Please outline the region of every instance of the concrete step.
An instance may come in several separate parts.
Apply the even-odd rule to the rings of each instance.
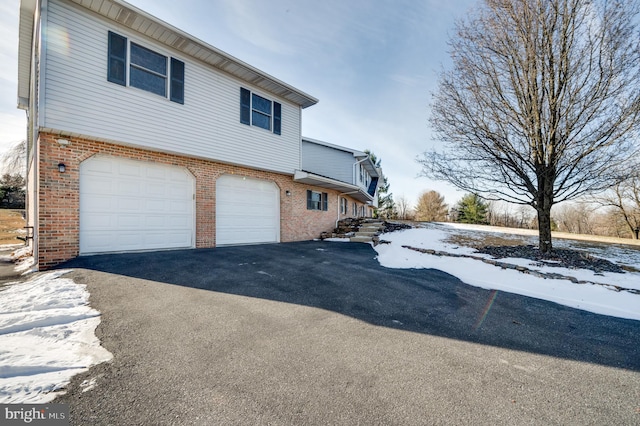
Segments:
[[[371,236],[356,236],[350,238],[350,242],[354,242],[371,243],[373,240]]]
[[[378,234],[380,232],[378,231],[359,231],[355,233],[356,238],[357,237],[359,236],[366,237],[372,237]]]
[[[385,224],[383,222],[377,221],[367,221],[363,223],[362,226],[377,226],[381,227]]]
[[[382,228],[378,228],[374,226],[363,226],[355,232],[378,232],[382,231]]]

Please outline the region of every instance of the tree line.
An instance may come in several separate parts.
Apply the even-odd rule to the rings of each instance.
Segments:
[[[640,182],[631,180],[623,185],[616,186],[609,191],[581,202],[565,204],[553,209],[551,213],[551,230],[572,233],[638,239],[640,232]],[[421,193],[415,205],[411,205],[405,196],[400,196],[396,202],[393,219],[428,222],[455,222],[527,229],[539,229],[535,210],[528,206],[486,200],[476,194],[468,193],[450,207],[443,196],[435,190],[428,190]]]

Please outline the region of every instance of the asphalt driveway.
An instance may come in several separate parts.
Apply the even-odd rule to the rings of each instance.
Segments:
[[[97,335],[115,359],[95,367],[73,380],[66,394],[55,401],[70,404],[72,424],[150,424],[640,424],[640,322],[597,315],[530,298],[468,286],[451,276],[435,270],[402,270],[381,268],[370,245],[321,242],[300,243],[81,257],[61,266],[75,270],[68,276],[89,287],[92,305],[103,313]],[[97,385],[84,393],[92,379]]]

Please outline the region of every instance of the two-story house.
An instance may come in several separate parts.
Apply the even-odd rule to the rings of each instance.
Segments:
[[[42,270],[79,255],[144,250],[210,247],[223,245],[283,242],[313,239],[343,217],[369,215],[375,206],[377,178],[381,175],[364,153],[301,138],[301,110],[317,103],[315,98],[120,0],[22,0],[20,9],[18,104],[28,115],[28,225],[34,228],[31,242],[38,267]]]

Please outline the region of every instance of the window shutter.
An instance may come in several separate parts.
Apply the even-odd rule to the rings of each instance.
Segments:
[[[250,125],[250,91],[244,88],[240,88],[240,102],[241,106],[240,111],[240,123]]]
[[[273,133],[279,135],[281,134],[281,104],[277,102],[274,102],[274,122]]]
[[[328,209],[328,194],[326,193],[322,193],[322,209],[323,211],[327,211]]]
[[[313,207],[312,192],[311,190],[307,190],[307,209],[311,210],[314,206]]]
[[[125,86],[126,86],[126,65],[127,43],[127,39],[124,37],[110,31],[108,33],[108,81]]]
[[[185,64],[181,61],[171,57],[171,67],[170,100],[177,103],[184,104],[184,88]]]

